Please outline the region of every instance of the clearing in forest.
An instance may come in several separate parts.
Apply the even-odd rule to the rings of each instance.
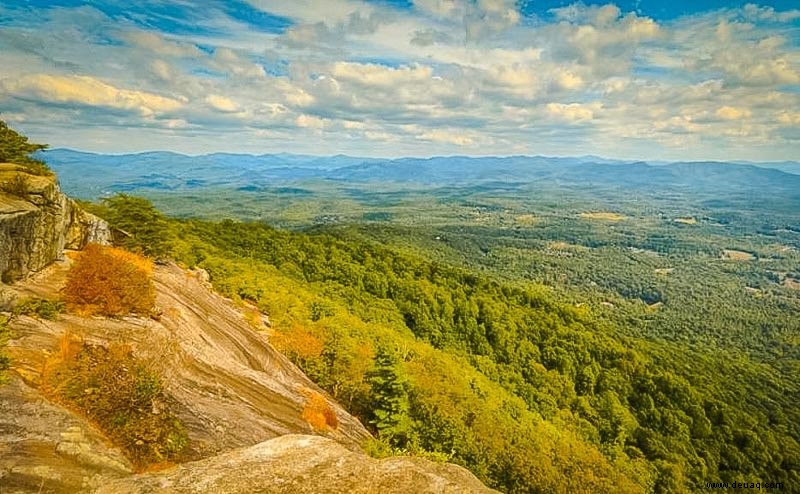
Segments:
[[[783,281],[783,286],[792,289],[796,290],[800,290],[800,280],[795,279],[790,277],[786,277]]]
[[[535,215],[531,214],[521,214],[523,215],[518,215],[515,219],[516,223],[524,225],[530,225],[536,222],[536,218]]]
[[[609,221],[617,222],[626,219],[626,216],[622,215],[618,213],[610,212],[599,211],[597,212],[588,212],[580,213],[580,217],[586,219],[598,220]]]
[[[748,252],[730,249],[724,249],[723,252],[722,258],[726,260],[743,261],[749,261],[755,259],[754,255]]]
[[[547,244],[547,248],[550,250],[561,251],[586,251],[591,250],[587,247],[582,245],[574,244],[562,241],[554,241]]]

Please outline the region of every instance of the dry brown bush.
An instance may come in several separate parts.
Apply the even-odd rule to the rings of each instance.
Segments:
[[[97,314],[112,316],[120,316],[132,313],[148,314],[153,310],[155,299],[155,289],[151,279],[152,262],[142,256],[117,248],[90,244],[80,254],[68,274],[67,281],[64,291],[64,298],[70,310],[86,315]]]

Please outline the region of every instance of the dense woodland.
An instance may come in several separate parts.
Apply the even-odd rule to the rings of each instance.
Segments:
[[[463,263],[447,262],[448,249],[469,252],[469,245],[429,251],[407,234],[399,248],[373,238],[399,234],[390,230],[336,228],[331,232],[291,232],[256,223],[167,219],[140,198],[116,195],[95,210],[131,235],[129,247],[208,270],[218,291],[268,313],[276,330],[272,341],[334,397],[372,427],[380,440],[369,447],[377,454],[402,453],[431,454],[468,467],[489,485],[508,492],[691,492],[712,481],[780,481],[791,490],[800,481],[800,416],[797,384],[791,373],[796,367],[796,299],[775,300],[750,316],[748,306],[732,311],[724,292],[703,302],[720,306],[703,321],[710,328],[724,328],[724,321],[733,320],[739,334],[699,337],[698,309],[687,310],[684,318],[660,314],[651,304],[671,305],[673,292],[646,285],[606,302],[602,297],[637,274],[625,265],[595,271],[595,292],[568,291],[569,283],[554,287],[513,276],[504,278],[466,255]],[[589,255],[574,265],[576,275],[594,260]],[[536,264],[532,259],[517,255],[518,262]],[[491,248],[505,249],[501,237]],[[663,328],[648,335],[649,327]]]

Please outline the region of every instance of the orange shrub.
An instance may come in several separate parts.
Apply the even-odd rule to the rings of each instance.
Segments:
[[[306,393],[308,398],[303,411],[302,417],[316,431],[322,431],[330,428],[335,430],[339,424],[338,419],[335,412],[326,398],[319,393],[314,391],[308,390]]]
[[[279,350],[290,358],[295,363],[304,363],[319,358],[322,354],[324,350],[324,342],[301,326],[295,323],[290,330],[275,332],[271,338],[271,343]]]
[[[155,289],[151,279],[152,262],[141,256],[121,249],[93,244],[89,244],[80,254],[68,274],[64,294],[65,301],[70,309],[85,314],[99,314],[113,316],[119,316],[131,313],[147,314],[153,309],[155,298]]]

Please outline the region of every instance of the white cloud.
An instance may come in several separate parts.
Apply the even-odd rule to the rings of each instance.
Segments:
[[[154,60],[151,64],[151,68],[154,74],[160,78],[164,80],[171,80],[174,76],[174,72],[172,68],[168,63],[163,60]]]
[[[132,44],[163,57],[195,57],[200,55],[200,50],[193,44],[185,42],[176,42],[156,33],[147,31],[132,31],[123,33],[122,38]]]
[[[239,106],[232,100],[224,96],[211,94],[205,98],[206,103],[215,110],[226,113],[234,113],[240,110]]]
[[[373,64],[338,62],[331,67],[331,75],[335,78],[369,86],[391,86],[397,84],[426,82],[431,79],[433,73],[432,68],[418,65],[400,67],[396,68]]]
[[[782,111],[777,113],[776,114],[776,118],[781,124],[793,126],[800,126],[800,111]]]
[[[55,103],[69,103],[88,106],[103,107],[136,111],[145,116],[174,111],[182,106],[182,102],[174,99],[147,92],[123,89],[118,88],[89,76],[59,76],[43,74],[38,74],[16,78],[3,79],[0,83],[3,92],[15,97],[25,99],[32,99]]]
[[[364,136],[368,139],[374,141],[390,142],[398,140],[397,136],[383,131],[373,131],[369,130],[364,132]]]
[[[267,76],[262,66],[249,60],[232,49],[225,47],[221,47],[216,49],[208,64],[212,68],[218,70],[227,75],[238,76],[245,78],[263,78]]]
[[[755,21],[786,22],[790,22],[796,19],[800,18],[800,10],[795,9],[781,12],[776,11],[773,7],[765,6],[759,6],[755,4],[746,4],[743,8],[743,12],[745,17],[750,20]]]
[[[751,117],[752,115],[752,111],[746,108],[727,106],[721,107],[715,112],[716,116],[725,120],[739,120]]]
[[[565,120],[574,122],[592,120],[594,116],[594,112],[600,108],[600,104],[586,104],[572,103],[568,104],[558,103],[548,103],[545,108],[549,114]]]
[[[428,14],[432,15],[442,21],[456,23],[463,29],[466,39],[471,41],[478,40],[486,36],[503,31],[519,23],[521,16],[515,0],[415,0],[414,4],[417,9]]]
[[[417,139],[450,144],[453,144],[457,146],[469,146],[474,144],[475,140],[462,132],[456,131],[451,131],[440,129],[433,129],[421,133],[416,136]]]
[[[362,122],[347,120],[346,120],[342,122],[342,124],[346,129],[364,129],[366,126],[366,124]]]
[[[296,122],[299,127],[319,130],[325,128],[326,124],[325,120],[315,116],[302,114],[297,117]]]
[[[579,76],[568,70],[565,70],[558,73],[557,78],[557,82],[560,87],[564,89],[572,90],[580,88],[584,85],[583,79]]]

